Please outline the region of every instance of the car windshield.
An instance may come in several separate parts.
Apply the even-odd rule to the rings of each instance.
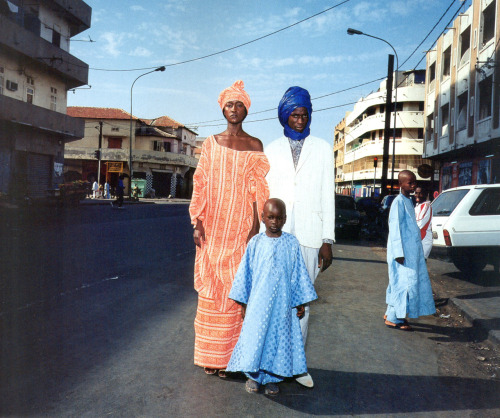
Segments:
[[[461,189],[448,192],[444,192],[435,199],[432,204],[432,210],[433,216],[449,216],[467,193],[469,192],[469,189]]]
[[[344,196],[342,197],[337,196],[335,200],[336,206],[337,208],[347,210],[355,210],[355,203],[353,199],[349,197]]]

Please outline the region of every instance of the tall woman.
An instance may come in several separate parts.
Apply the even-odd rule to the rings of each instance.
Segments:
[[[236,81],[232,86],[221,92],[218,101],[227,122],[227,130],[217,135],[208,137],[203,144],[201,156],[194,177],[194,185],[190,211],[191,220],[194,226],[194,239],[196,250],[194,286],[198,294],[198,306],[195,321],[195,344],[194,363],[204,368],[207,374],[218,373],[220,377],[225,377],[225,369],[240,333],[242,322],[241,306],[227,298],[235,275],[249,239],[258,233],[260,221],[259,217],[269,193],[265,177],[269,169],[261,141],[243,132],[242,123],[247,115],[251,102],[242,81]]]

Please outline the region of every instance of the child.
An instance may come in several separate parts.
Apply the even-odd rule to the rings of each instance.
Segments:
[[[316,299],[317,295],[310,279],[301,254],[299,243],[293,235],[281,231],[286,221],[286,210],[284,202],[279,199],[269,199],[264,206],[262,217],[266,231],[251,238],[234,280],[229,297],[242,305],[244,320],[241,333],[226,370],[244,372],[247,377],[246,388],[248,392],[259,392],[259,385],[264,385],[266,394],[275,395],[280,391],[277,385],[283,378],[306,373],[307,369],[305,353],[299,319],[304,313],[304,304]]]
[[[430,315],[435,312],[435,308],[430,281],[423,252],[420,229],[417,224],[413,205],[409,194],[416,189],[416,179],[415,174],[407,170],[399,172],[398,179],[401,193],[395,198],[391,206],[389,217],[389,234],[387,246],[387,260],[389,268],[389,284],[386,295],[387,310],[385,317],[385,323],[389,328],[411,331],[412,329],[405,319],[407,314],[413,319],[423,315]]]

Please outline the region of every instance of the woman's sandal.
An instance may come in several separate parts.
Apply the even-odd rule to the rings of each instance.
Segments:
[[[227,375],[225,370],[223,369],[222,369],[218,371],[218,376],[221,378],[227,378]]]
[[[205,367],[204,370],[205,374],[210,375],[215,375],[217,373],[217,369],[213,369]]]

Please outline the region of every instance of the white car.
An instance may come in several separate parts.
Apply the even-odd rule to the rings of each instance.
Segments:
[[[439,195],[432,203],[432,220],[433,248],[446,248],[448,255],[456,267],[463,272],[471,274],[478,274],[488,264],[492,264],[498,273],[500,258],[500,183],[490,185],[471,185],[458,187],[446,190]]]

